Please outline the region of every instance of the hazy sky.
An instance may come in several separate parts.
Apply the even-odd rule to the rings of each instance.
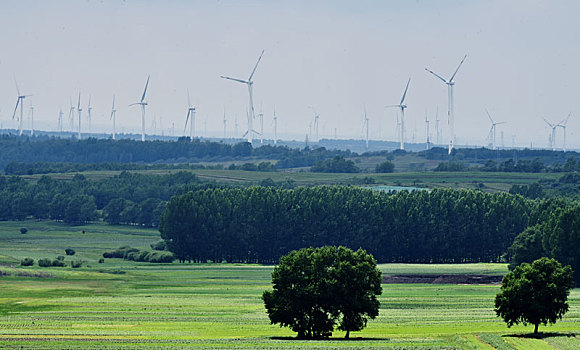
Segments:
[[[157,118],[157,133],[167,133],[174,121],[176,134],[183,134],[188,88],[193,102],[198,109],[196,128],[203,135],[207,119],[207,135],[222,136],[222,114],[226,107],[228,136],[233,133],[235,114],[240,135],[245,129],[248,94],[245,85],[218,78],[221,74],[247,79],[262,49],[266,50],[254,78],[255,111],[264,107],[266,137],[272,137],[272,114],[275,106],[281,136],[303,140],[314,113],[308,106],[314,106],[320,115],[320,136],[329,138],[336,128],[339,138],[362,138],[363,112],[365,105],[371,124],[371,138],[395,140],[396,110],[383,107],[399,102],[408,77],[412,78],[407,97],[406,124],[407,139],[425,140],[425,113],[431,121],[431,139],[435,139],[434,122],[437,106],[442,128],[446,126],[447,87],[425,71],[426,66],[448,79],[465,53],[468,57],[455,79],[456,135],[459,144],[485,144],[490,124],[485,112],[486,107],[497,121],[509,122],[498,127],[498,143],[503,130],[505,146],[511,146],[513,136],[517,145],[547,147],[550,130],[542,118],[560,122],[572,111],[567,134],[568,146],[580,147],[580,113],[578,103],[580,49],[578,44],[580,1],[466,1],[462,0],[412,1],[184,1],[0,1],[0,121],[3,128],[17,126],[11,119],[17,96],[13,77],[17,79],[22,93],[35,95],[25,101],[34,103],[36,124],[43,129],[56,129],[60,106],[68,117],[69,97],[75,100],[80,90],[85,111],[89,93],[92,97],[94,131],[111,130],[109,119],[112,95],[117,94],[117,130],[134,131],[140,130],[140,109],[127,105],[140,99],[148,73],[152,76],[148,93],[147,130],[153,132],[152,117]],[[557,144],[561,148],[563,132],[557,129]]]

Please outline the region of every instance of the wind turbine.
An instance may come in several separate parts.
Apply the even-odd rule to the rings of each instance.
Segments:
[[[149,74],[147,80],[144,90],[143,94],[141,98],[140,102],[133,103],[128,106],[139,105],[141,106],[142,123],[142,126],[141,141],[145,141],[145,107],[148,103],[145,100],[145,98],[147,90],[150,77]]]
[[[429,150],[430,146],[430,122],[428,119],[427,112],[425,116],[426,130],[426,150]]]
[[[569,119],[571,115],[571,111],[566,118],[566,119],[560,122],[557,126],[563,128],[564,135],[563,136],[563,140],[564,142],[563,147],[563,151],[566,152],[566,130],[568,119]]]
[[[91,133],[92,117],[91,96],[92,95],[89,95],[88,108],[87,107],[88,115],[88,130],[89,134]]]
[[[77,108],[78,118],[78,140],[82,139],[81,138],[81,113],[82,111],[80,102],[81,98],[81,96],[80,92],[79,92]]]
[[[278,121],[278,117],[276,116],[276,112],[274,107],[273,125],[274,123],[274,145],[278,144],[277,143],[277,138],[278,140],[277,133]]]
[[[450,155],[454,147],[455,136],[454,127],[454,104],[453,87],[455,83],[454,79],[459,69],[463,63],[467,56],[466,54],[459,64],[457,68],[449,80],[447,80],[442,77],[429,69],[425,68],[426,71],[432,74],[444,82],[448,87],[448,121],[450,128],[450,133],[449,148],[448,152]]]
[[[369,119],[367,115],[366,108],[364,110],[364,117],[363,128],[365,131],[365,141],[366,139],[365,147],[367,151],[369,148]]]
[[[112,106],[111,110],[110,119],[111,120],[113,121],[113,130],[112,139],[115,140],[116,140],[116,118],[115,99],[115,95],[113,95]]]
[[[505,124],[507,122],[494,122],[494,121],[487,109],[485,110],[492,124],[487,138],[492,140],[492,149],[495,150],[496,148],[496,126],[501,124]]]
[[[264,115],[262,111],[262,104],[260,107],[260,112],[258,115],[258,116],[260,119],[260,144],[263,144],[264,126],[263,124],[264,120]]]
[[[308,107],[313,110],[314,114],[314,117],[309,126],[310,126],[310,137],[312,137],[312,129],[314,129],[315,134],[315,138],[313,138],[312,142],[319,142],[319,119],[320,115],[317,112],[314,107],[310,106]]]
[[[248,124],[248,128],[246,132],[243,136],[248,136],[248,142],[252,144],[253,137],[253,133],[257,133],[253,129],[253,120],[255,116],[254,114],[253,97],[253,81],[252,79],[264,52],[264,49],[262,51],[248,79],[249,80],[244,80],[230,77],[226,76],[219,76],[222,78],[242,83],[246,84],[248,88],[249,96],[249,112],[247,116]]]
[[[58,129],[61,133],[63,130],[63,114],[62,107],[61,106],[59,112],[58,125]]]
[[[13,113],[12,119],[14,119],[15,118],[18,107],[20,104],[20,117],[18,118],[19,126],[19,135],[21,136],[23,133],[23,106],[24,100],[27,96],[28,97],[32,95],[23,95],[20,93],[18,85],[16,80],[15,78],[15,83],[17,90],[18,95],[17,100],[16,106]]]
[[[404,102],[411,78],[409,78],[401,100],[399,104],[386,106],[388,108],[392,107],[396,107],[401,109],[400,126],[399,130],[400,134],[399,133],[400,145],[400,149],[404,151],[404,129],[405,131],[404,122],[404,115],[405,109],[408,106],[404,104]]]
[[[226,138],[226,132],[227,128],[226,130],[227,123],[225,107],[224,106],[223,117],[223,135],[224,141]]]
[[[69,113],[68,120],[69,118],[70,129],[71,133],[74,133],[74,116],[75,108],[73,104],[72,99],[73,98],[69,97],[70,105]]]
[[[29,117],[31,121],[31,136],[35,135],[34,134],[34,107],[31,100],[30,102],[30,106]]]
[[[196,108],[192,105],[190,99],[189,90],[187,90],[188,100],[188,109],[184,128],[184,132],[185,132],[189,120],[191,115],[190,128],[190,138],[192,143],[194,140],[194,136],[195,116]]]
[[[555,149],[556,141],[555,143],[556,137],[556,128],[560,125],[556,124],[553,124],[550,122],[545,118],[543,118],[546,123],[551,127],[550,144],[552,151],[555,151]]]

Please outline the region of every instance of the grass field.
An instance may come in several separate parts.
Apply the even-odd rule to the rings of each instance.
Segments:
[[[0,222],[0,271],[10,276],[0,276],[0,348],[55,349],[227,348],[357,348],[374,349],[385,348],[408,349],[580,349],[580,290],[574,290],[570,297],[570,310],[556,326],[540,327],[540,331],[551,332],[541,339],[526,337],[534,328],[520,326],[509,329],[493,313],[493,300],[500,287],[493,285],[459,285],[395,284],[383,285],[380,314],[365,330],[352,334],[353,340],[343,341],[344,332],[336,332],[329,341],[296,341],[292,332],[270,324],[260,298],[262,291],[271,288],[270,279],[272,266],[222,264],[200,264],[194,265],[134,263],[111,258],[99,265],[98,260],[103,251],[125,245],[144,249],[160,238],[156,231],[122,226],[91,225],[75,227],[49,222]],[[397,274],[461,273],[500,274],[507,272],[505,264],[436,265],[386,264],[379,266],[384,273]],[[65,247],[73,247],[77,254],[65,260],[84,260],[84,266],[78,269],[60,268],[19,267],[17,262],[24,257],[42,258],[63,255]],[[23,236],[19,231],[20,226],[28,228],[29,232]]]
[[[344,173],[312,173],[308,171],[289,171],[265,172],[234,170],[197,169],[188,171],[193,172],[203,180],[219,183],[249,185],[258,184],[263,180],[269,178],[276,182],[282,182],[290,179],[299,185],[361,184],[370,178],[376,185],[403,186],[416,186],[430,188],[478,189],[488,192],[508,191],[513,184],[528,185],[542,179],[558,179],[562,174],[552,173],[503,173],[481,172],[399,172],[387,174],[365,173],[348,174]],[[98,180],[117,175],[121,171],[88,171],[82,173],[88,180]],[[174,173],[180,170],[144,170],[134,172],[153,175],[158,175]],[[62,174],[49,174],[49,176],[60,179],[71,179],[76,173],[66,173]],[[22,176],[30,181],[35,181],[43,175]]]

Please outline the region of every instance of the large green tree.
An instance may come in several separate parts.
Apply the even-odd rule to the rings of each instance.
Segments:
[[[538,333],[539,324],[556,323],[568,310],[567,297],[574,284],[573,273],[570,266],[563,267],[557,260],[542,257],[531,264],[523,263],[505,276],[502,281],[501,291],[496,295],[495,304],[495,310],[498,317],[502,317],[509,327],[515,324],[531,324],[535,325],[534,334]]]
[[[374,319],[378,315],[379,303],[377,296],[381,294],[381,273],[376,266],[374,258],[361,249],[355,252],[345,247],[326,246],[319,248],[306,248],[291,252],[280,259],[280,263],[274,270],[272,274],[273,290],[263,292],[263,299],[272,324],[288,327],[298,333],[298,338],[318,338],[330,336],[335,326],[339,322],[339,329],[345,331],[347,339],[352,331],[359,331],[365,327],[368,318]]]

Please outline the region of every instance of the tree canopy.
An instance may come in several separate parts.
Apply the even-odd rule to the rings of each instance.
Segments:
[[[319,248],[304,248],[282,257],[272,273],[273,290],[264,291],[263,300],[272,324],[288,327],[298,334],[298,338],[318,338],[330,336],[338,323],[338,330],[345,331],[348,339],[351,331],[360,331],[365,327],[368,319],[373,319],[378,316],[380,303],[376,297],[382,293],[381,282],[381,274],[373,257],[361,249],[355,252],[345,247],[326,246]]]
[[[536,327],[533,333],[537,334],[539,324],[556,323],[568,310],[567,297],[574,284],[572,268],[568,266],[564,267],[556,260],[544,257],[535,261],[531,264],[523,263],[505,276],[502,281],[501,291],[497,295],[495,301],[495,310],[498,317],[502,317],[509,327],[515,324],[532,324]]]

